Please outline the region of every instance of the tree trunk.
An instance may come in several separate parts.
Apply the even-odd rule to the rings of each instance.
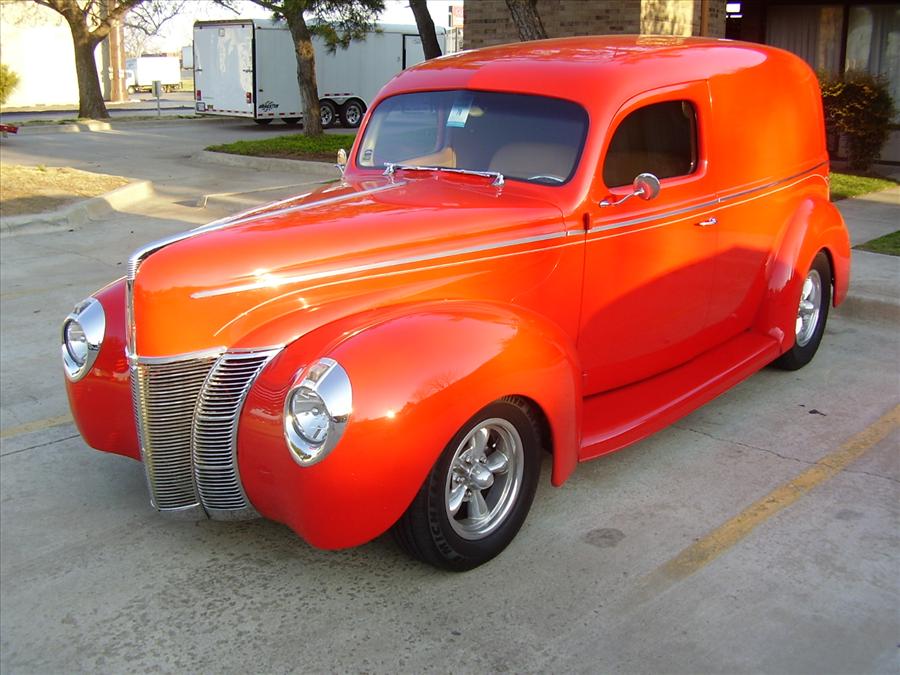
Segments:
[[[543,26],[536,7],[537,0],[506,0],[507,5],[514,23],[515,23],[521,41],[528,41],[533,40],[546,39],[548,36]]]
[[[75,62],[79,93],[79,118],[105,119],[110,117],[104,103],[95,58],[95,51],[99,42],[91,37],[86,27],[70,23],[74,49]]]
[[[427,60],[442,56],[442,52],[437,39],[434,24],[427,7],[427,0],[409,0],[410,7],[414,14],[416,23],[422,42],[425,59]]]
[[[315,63],[315,55],[310,32],[306,24],[302,11],[299,7],[291,7],[285,2],[284,15],[289,27],[294,42],[297,65],[297,77],[303,103],[303,122],[304,134],[308,136],[317,136],[323,133],[321,121],[316,78]]]

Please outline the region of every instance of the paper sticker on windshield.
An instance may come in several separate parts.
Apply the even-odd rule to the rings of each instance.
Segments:
[[[470,111],[473,99],[471,95],[463,97],[456,103],[452,107],[449,114],[446,125],[448,127],[456,127],[461,128],[465,127]]]

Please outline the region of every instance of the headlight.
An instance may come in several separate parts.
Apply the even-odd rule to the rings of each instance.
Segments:
[[[73,311],[63,322],[61,344],[61,352],[65,374],[70,381],[78,381],[89,372],[99,352],[105,333],[105,314],[101,303],[94,298],[88,298],[77,305]]]
[[[318,361],[311,367],[303,371],[286,397],[284,412],[284,433],[292,458],[301,466],[310,466],[322,460],[337,444],[344,432],[352,409],[352,390],[348,374],[335,360],[326,358]]]

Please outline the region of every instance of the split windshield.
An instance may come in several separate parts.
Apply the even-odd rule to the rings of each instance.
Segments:
[[[454,90],[403,94],[384,99],[373,112],[360,145],[356,163],[360,168],[382,168],[389,164],[499,172],[506,178],[547,185],[560,185],[568,181],[575,172],[587,132],[588,118],[583,108],[573,102],[539,96],[465,90]]]

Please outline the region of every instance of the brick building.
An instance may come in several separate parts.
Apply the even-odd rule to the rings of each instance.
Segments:
[[[680,36],[703,35],[725,37],[725,0],[538,0],[537,8],[548,36],[555,37],[611,33],[676,35]],[[465,4],[465,48],[469,49],[510,42],[518,41],[519,37],[504,0],[467,0]]]

